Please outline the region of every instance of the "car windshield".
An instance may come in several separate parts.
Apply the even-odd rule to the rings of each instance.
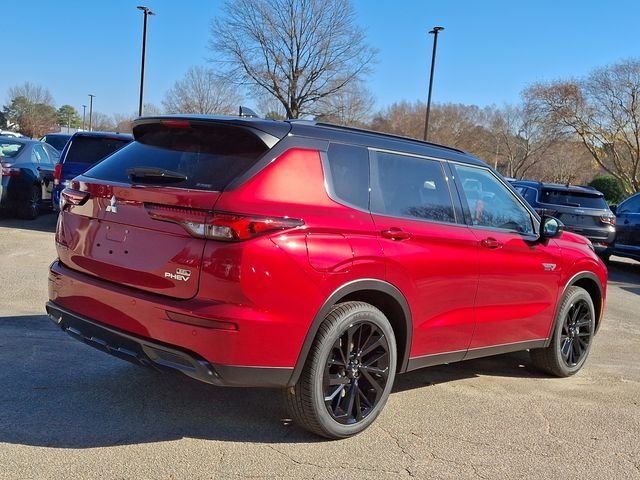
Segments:
[[[9,140],[0,140],[0,157],[9,158],[13,158],[17,156],[24,146],[24,144],[17,142],[13,142]]]
[[[540,202],[544,203],[565,206],[596,209],[606,209],[608,206],[605,200],[601,195],[585,193],[548,189],[542,189]]]
[[[95,163],[123,147],[132,140],[126,139],[122,139],[110,137],[100,137],[78,136],[73,139],[64,162],[67,163],[81,163],[90,165]]]

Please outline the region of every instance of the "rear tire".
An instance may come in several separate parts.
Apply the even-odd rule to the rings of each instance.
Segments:
[[[540,369],[552,375],[559,377],[568,377],[578,372],[584,364],[588,356],[595,331],[595,311],[592,300],[587,291],[580,287],[572,286],[567,289],[559,305],[554,325],[551,341],[548,347],[530,350],[530,354],[533,364]]]
[[[19,213],[20,217],[25,219],[34,220],[39,216],[42,199],[42,193],[40,187],[35,185],[31,187],[31,190],[27,200],[20,206]]]
[[[295,386],[286,390],[285,399],[289,415],[300,426],[318,435],[333,439],[346,438],[362,432],[376,419],[386,403],[394,382],[397,363],[397,351],[394,333],[390,323],[381,311],[369,304],[362,302],[348,302],[335,305],[320,326],[300,377]]]

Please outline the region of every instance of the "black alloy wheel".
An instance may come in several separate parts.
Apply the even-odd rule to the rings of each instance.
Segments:
[[[583,298],[572,303],[565,316],[560,337],[560,347],[562,358],[567,366],[571,368],[577,365],[583,360],[587,353],[593,336],[593,321],[590,307]]]
[[[353,424],[366,418],[378,403],[385,389],[389,373],[389,347],[388,340],[382,331],[374,324],[366,321],[350,325],[347,329],[334,343],[325,367],[323,382],[324,398],[326,407],[333,419],[342,424]]]
[[[596,329],[596,316],[593,300],[588,292],[581,287],[571,286],[566,289],[558,307],[552,335],[547,347],[529,350],[533,365],[555,376],[562,377],[568,377],[578,372],[584,364],[589,354]]]
[[[384,407],[392,389],[397,367],[397,345],[394,331],[388,319],[379,309],[365,302],[350,301],[334,305],[319,327],[299,378],[295,385],[286,389],[285,400],[290,417],[299,425],[316,434],[333,439],[346,438],[360,433],[373,423]]]

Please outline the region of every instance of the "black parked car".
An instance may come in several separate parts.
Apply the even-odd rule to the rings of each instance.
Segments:
[[[631,258],[640,261],[640,192],[624,200],[618,207],[611,207],[617,216],[616,235],[616,240],[614,245],[610,252],[616,255]]]
[[[616,234],[616,217],[609,207],[602,193],[592,187],[584,186],[566,185],[523,180],[517,180],[511,182],[516,189],[538,213],[555,217],[564,223],[565,229],[585,236],[592,242],[596,252],[606,260],[609,255],[609,248],[613,245]]]
[[[58,161],[60,154],[57,150],[48,144],[33,139],[0,136],[0,209],[13,213],[24,218],[33,219],[38,216],[42,207],[50,207],[54,176],[54,166]]]
[[[72,134],[60,133],[49,133],[41,138],[40,140],[52,146],[60,152],[61,152],[69,140],[72,136]]]

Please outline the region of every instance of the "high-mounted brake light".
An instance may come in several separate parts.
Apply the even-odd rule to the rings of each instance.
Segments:
[[[162,120],[160,124],[168,128],[190,128],[191,125],[189,121],[183,120]]]
[[[74,189],[68,188],[64,188],[61,193],[61,198],[60,207],[62,211],[68,205],[83,205],[88,200],[90,195],[89,192],[79,191]]]
[[[202,210],[153,204],[145,204],[148,214],[156,220],[178,223],[193,236],[215,240],[232,241],[241,241],[250,239],[263,234],[303,226],[303,220],[284,217],[266,217],[223,212],[210,212]]]

